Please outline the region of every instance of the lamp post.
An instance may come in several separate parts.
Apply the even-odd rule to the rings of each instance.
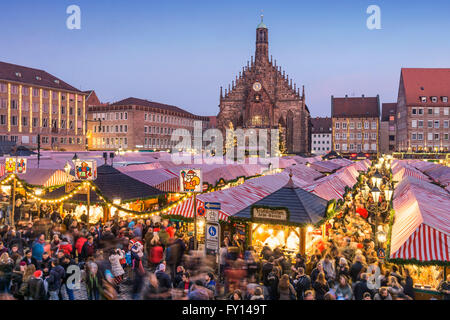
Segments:
[[[79,159],[76,153],[75,153],[72,159],[72,161],[74,164],[76,160],[77,161]]]
[[[375,221],[373,233],[375,245],[376,243],[376,241],[375,234],[378,228],[377,229],[378,225],[379,205],[379,199],[381,192],[379,188],[376,185],[372,188],[371,193],[372,197],[374,201],[375,211],[374,213],[375,217]]]

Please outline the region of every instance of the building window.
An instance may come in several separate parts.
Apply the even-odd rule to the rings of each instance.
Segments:
[[[369,123],[370,122],[366,121],[364,123],[364,129],[369,129]]]
[[[439,128],[439,120],[435,120],[434,123],[434,128]]]
[[[423,128],[423,124],[424,124],[423,120],[418,120],[418,128]]]
[[[433,121],[432,120],[428,120],[427,122],[428,124],[428,128],[433,128]]]
[[[354,122],[350,122],[349,127],[350,129],[354,129],[355,125],[354,127]]]
[[[444,110],[444,115],[449,115],[449,110],[450,108],[449,107],[445,107]]]
[[[11,116],[11,125],[16,126],[17,126],[17,116]]]
[[[411,128],[417,128],[417,120],[412,120],[411,126],[413,127]]]
[[[422,103],[426,103],[427,101],[427,97],[426,96],[422,96],[421,98],[420,96],[420,100]]]
[[[411,136],[411,140],[416,140],[417,138],[417,134],[416,133],[412,133]]]
[[[417,113],[417,109],[416,108],[412,108],[412,115],[416,115]]]
[[[337,122],[336,121],[335,126],[336,129],[340,129],[340,124],[341,123]]]
[[[418,133],[417,136],[417,140],[418,140],[422,141],[423,139],[423,133]],[[395,139],[391,140],[394,141],[394,140]]]
[[[336,150],[340,150],[340,145],[339,144],[335,144],[335,148]]]
[[[427,109],[428,115],[432,115],[433,113],[433,108],[429,108]]]
[[[348,123],[344,122],[342,124],[342,129],[347,129],[347,124]]]
[[[378,122],[374,121],[372,123],[372,128],[373,130],[377,129],[377,123]]]
[[[427,139],[428,141],[432,141],[433,139],[433,133],[428,133],[427,135]]]
[[[434,140],[439,140],[439,133],[435,133],[434,136]]]
[[[449,128],[449,120],[444,120],[443,125],[444,128]]]
[[[431,98],[431,102],[436,103],[437,103],[438,99],[436,96],[432,96]]]
[[[338,140],[340,139],[340,134],[338,133],[335,134],[335,139]]]

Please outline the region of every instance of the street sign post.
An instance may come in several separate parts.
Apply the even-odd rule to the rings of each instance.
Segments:
[[[220,225],[216,223],[206,223],[205,228],[205,233],[206,237],[205,246],[206,254],[213,255],[217,255],[218,253],[219,248],[220,232]]]

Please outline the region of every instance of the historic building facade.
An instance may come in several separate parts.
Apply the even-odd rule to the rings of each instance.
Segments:
[[[331,97],[332,128],[333,132],[332,136],[333,140],[332,145],[334,150],[343,154],[347,154],[363,152],[369,154],[376,154],[379,152],[380,112],[380,103],[379,96],[373,97],[350,97],[346,96],[342,98]]]
[[[331,151],[332,147],[332,119],[329,117],[317,117],[315,118],[311,118],[311,153],[315,155],[323,155]]]
[[[269,55],[268,29],[261,18],[261,23],[256,28],[256,46],[255,59],[251,59],[228,88],[224,91],[220,88],[220,109],[217,119],[217,125],[225,134],[225,130],[230,128],[257,129],[274,129],[283,128],[283,139],[288,153],[310,153],[310,138],[309,134],[310,126],[310,114],[305,102],[304,87],[302,92],[276,63]]]
[[[106,150],[127,149],[160,150],[173,149],[178,143],[178,141],[171,141],[171,135],[175,129],[188,129],[192,139],[194,138],[194,125],[195,121],[201,121],[203,129],[209,127],[210,117],[195,115],[175,106],[160,103],[131,97],[114,103],[88,107],[88,141],[89,149],[94,150]]]
[[[380,149],[381,153],[385,154],[394,152],[396,148],[396,120],[397,114],[396,116],[397,103],[382,103],[382,112],[380,128]]]
[[[450,92],[450,69],[416,68],[402,68],[401,73],[397,103],[396,132],[396,143],[397,151],[403,152],[404,151],[444,151],[448,152],[450,147],[450,140],[449,136],[450,132],[450,104],[449,100]]]
[[[0,61],[0,141],[7,141],[33,149],[38,147],[38,134],[40,138],[41,149],[76,151],[85,149],[86,117],[86,96],[88,95],[45,71],[7,63]]]

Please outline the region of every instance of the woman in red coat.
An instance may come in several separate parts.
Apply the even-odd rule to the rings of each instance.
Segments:
[[[163,259],[164,252],[160,242],[159,237],[156,233],[150,243],[151,247],[150,250],[150,254],[148,258],[152,270],[156,268],[156,266],[160,264],[160,263]]]

